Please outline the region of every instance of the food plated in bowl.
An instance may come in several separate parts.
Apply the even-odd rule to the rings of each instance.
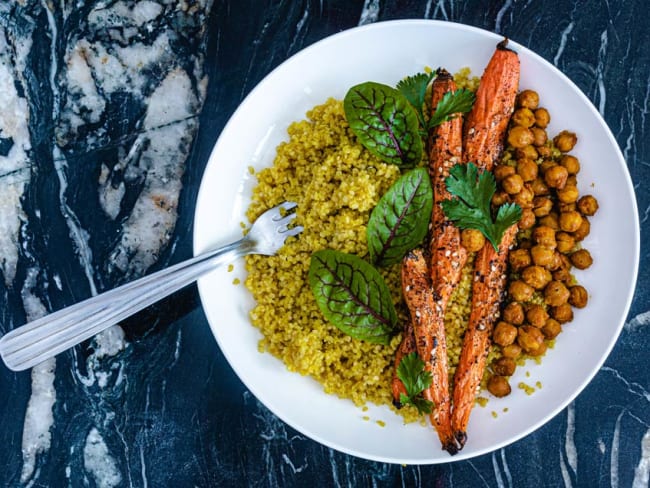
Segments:
[[[588,307],[580,309],[540,365],[530,361],[516,371],[509,383],[537,389],[532,396],[515,387],[513,394],[502,399],[490,398],[486,407],[474,407],[467,429],[469,437],[463,450],[452,459],[441,447],[430,427],[418,422],[405,424],[391,409],[368,404],[365,409],[352,402],[324,392],[322,386],[310,377],[289,372],[284,364],[269,353],[259,353],[260,332],[252,326],[249,314],[256,304],[241,282],[247,277],[242,262],[231,272],[217,273],[200,281],[199,286],[205,310],[220,347],[240,378],[265,405],[299,431],[331,447],[369,459],[403,463],[434,463],[469,457],[503,446],[527,434],[553,416],[581,390],[597,370],[614,343],[627,311],[635,280],[638,255],[638,228],[631,185],[621,155],[609,131],[585,97],[559,72],[521,46],[510,43],[521,59],[521,87],[535,89],[552,116],[548,129],[550,135],[568,128],[577,133],[580,140],[572,152],[583,164],[577,184],[582,194],[594,194],[602,205],[583,244],[594,255],[594,266],[576,275],[591,294]],[[402,21],[384,23],[345,32],[314,45],[285,63],[262,82],[244,102],[223,131],[208,165],[197,207],[194,249],[198,252],[218,243],[225,229],[241,233],[240,222],[245,222],[257,173],[273,164],[279,142],[288,140],[286,131],[292,122],[303,119],[307,111],[331,98],[342,100],[350,87],[369,80],[394,86],[403,77],[423,70],[426,66],[442,66],[453,73],[468,65],[474,74],[480,75],[501,38],[483,31],[454,24],[429,21]],[[615,275],[627,285],[612,292],[603,286]],[[292,282],[278,282],[276,293],[292,293]],[[620,199],[607,199],[610,190],[627,196]],[[318,348],[323,339],[317,338],[306,348]],[[334,195],[323,201],[324,206],[340,196]],[[452,54],[443,45],[457,46]],[[615,230],[616,238],[604,229]]]

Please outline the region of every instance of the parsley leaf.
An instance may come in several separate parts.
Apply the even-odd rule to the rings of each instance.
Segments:
[[[423,109],[425,105],[425,100],[427,87],[431,81],[435,76],[435,71],[430,73],[418,73],[412,76],[408,76],[397,83],[396,87],[415,109],[421,126],[426,127]]]
[[[455,222],[457,226],[463,229],[470,228],[481,231],[497,250],[505,231],[520,220],[522,212],[520,205],[512,203],[501,205],[494,221],[491,212],[491,200],[496,190],[496,183],[493,175],[488,171],[479,172],[477,167],[472,162],[465,165],[457,164],[450,169],[450,176],[446,178],[447,190],[457,198],[440,202],[447,218]]]
[[[460,113],[470,112],[475,100],[475,93],[463,88],[452,92],[447,92],[438,103],[434,112],[428,122],[427,128],[430,129],[456,116]]]
[[[422,392],[432,385],[432,376],[430,372],[425,370],[425,364],[415,351],[403,357],[397,369],[397,375],[404,385],[407,393],[406,395],[402,393],[400,396],[400,401],[403,405],[410,404],[416,407],[421,414],[431,414],[434,403],[422,397]]]

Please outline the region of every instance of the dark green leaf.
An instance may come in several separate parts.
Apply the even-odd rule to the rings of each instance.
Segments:
[[[492,220],[491,207],[491,201],[496,189],[496,183],[492,174],[487,171],[479,172],[476,166],[471,162],[466,165],[457,164],[450,169],[450,175],[446,180],[447,190],[457,198],[440,202],[446,217],[455,222],[458,227],[476,229],[482,232],[497,251],[505,231],[512,225],[518,222],[521,217],[522,211],[519,205],[511,203],[500,206],[497,213],[496,220]]]
[[[425,100],[427,87],[431,81],[435,76],[435,72],[429,73],[419,73],[415,75],[407,77],[399,81],[396,87],[416,110],[421,127],[425,127],[425,120],[423,112],[423,108],[425,105]]]
[[[367,238],[371,261],[381,266],[386,266],[400,261],[407,252],[415,247],[420,243],[427,233],[433,205],[433,193],[428,173],[424,167],[409,171],[400,177],[380,200],[373,210],[369,219],[367,230]]]
[[[374,343],[388,344],[393,333],[397,320],[396,313],[389,290],[381,275],[374,267],[359,257],[332,250],[322,250],[312,254],[309,272],[309,282],[318,305],[325,317],[338,328],[352,337]]]
[[[344,108],[348,124],[358,138],[360,143],[381,160],[403,167],[411,167],[420,162],[423,150],[423,145],[419,130],[418,118],[415,111],[406,98],[397,90],[389,86],[372,82],[367,82],[352,87],[347,93],[344,100]]]
[[[431,386],[432,382],[432,376],[430,372],[425,370],[425,364],[415,351],[404,356],[400,362],[397,369],[397,376],[402,382],[406,390],[407,394],[400,394],[400,403],[414,405],[420,413],[431,413],[433,406],[433,402],[422,398],[422,392]]]
[[[465,113],[470,111],[475,99],[475,94],[467,89],[459,89],[459,90],[447,92],[438,103],[433,114],[429,120],[428,125],[429,129],[438,125],[461,113]]]

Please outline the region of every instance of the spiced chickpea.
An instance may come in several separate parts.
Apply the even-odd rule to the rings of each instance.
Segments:
[[[539,328],[543,327],[549,317],[548,313],[544,307],[538,304],[534,304],[529,306],[526,312],[526,319],[528,323],[533,326]]]
[[[524,182],[529,182],[533,181],[537,178],[538,174],[538,167],[534,160],[523,158],[517,161],[516,171],[521,177]]]
[[[571,151],[574,147],[577,142],[577,137],[575,133],[565,130],[564,130],[554,137],[553,141],[557,149],[565,153]]]
[[[507,346],[501,348],[502,356],[514,359],[518,358],[521,355],[522,351],[521,347],[518,344],[514,343]]]
[[[523,107],[528,108],[534,110],[538,108],[539,102],[539,97],[538,93],[533,90],[526,89],[519,93],[516,100],[518,107]]]
[[[541,347],[544,342],[544,336],[539,328],[531,326],[523,326],[519,328],[517,339],[517,342],[526,353],[530,354],[537,351]]]
[[[494,193],[492,197],[491,202],[494,206],[500,206],[510,201],[510,198],[507,192],[503,191],[499,191]]]
[[[569,288],[570,293],[569,302],[572,306],[578,308],[583,308],[587,305],[588,299],[588,295],[587,291],[582,285],[576,285]]]
[[[535,265],[544,267],[550,269],[554,262],[554,250],[540,245],[536,245],[531,248],[530,252],[532,260]]]
[[[531,144],[525,146],[520,148],[516,148],[515,153],[516,158],[519,159],[527,158],[530,159],[535,160],[539,157],[537,149]]]
[[[540,225],[533,230],[532,235],[533,240],[538,244],[545,246],[552,249],[555,249],[557,245],[556,240],[556,232],[553,228],[544,225]]]
[[[564,155],[560,161],[560,165],[566,168],[569,174],[573,175],[577,174],[580,170],[580,165],[579,160],[575,157],[571,155]]]
[[[560,323],[556,320],[552,318],[549,318],[541,329],[542,332],[547,339],[553,339],[559,335],[562,331],[562,327]]]
[[[536,147],[537,152],[539,157],[546,158],[550,158],[552,155],[552,151],[550,147],[546,144],[545,145]]]
[[[585,216],[593,216],[598,209],[598,202],[594,196],[590,195],[585,195],[578,200],[577,205],[578,210]]]
[[[533,201],[534,195],[532,191],[529,186],[525,184],[518,193],[513,196],[513,202],[519,205],[522,209],[527,208],[533,208]]]
[[[549,270],[540,266],[534,265],[536,266],[530,266],[526,268],[522,271],[521,278],[525,283],[537,290],[543,289],[552,279],[551,274]]]
[[[577,230],[573,232],[573,236],[577,242],[582,240],[589,235],[590,231],[590,222],[585,218],[583,218],[581,222],[580,226]]]
[[[505,178],[502,182],[502,186],[504,191],[511,195],[515,195],[521,191],[523,187],[523,180],[520,175],[516,174],[512,174]]]
[[[566,185],[572,186],[576,186],[577,188],[577,176],[575,175],[569,174],[568,178],[567,179]]]
[[[497,397],[505,397],[511,393],[511,388],[509,383],[506,377],[497,375],[492,375],[489,379],[487,383],[487,388],[489,392],[493,395]]]
[[[576,206],[575,202],[571,203],[565,203],[558,201],[557,206],[558,211],[559,210],[560,214],[565,212],[574,211],[576,210]]]
[[[513,166],[503,164],[495,165],[493,172],[494,176],[497,181],[501,181],[511,175],[515,174],[516,170]]]
[[[537,177],[531,184],[531,188],[536,196],[544,196],[549,195],[550,191],[548,187],[544,181],[542,177]]]
[[[551,168],[558,165],[553,159],[544,159],[539,165],[539,169],[542,175],[542,176]]]
[[[552,188],[561,189],[565,187],[568,176],[567,169],[562,166],[558,165],[554,165],[547,170],[544,174],[544,180],[547,185]]]
[[[529,251],[530,250],[518,248],[510,252],[508,256],[510,265],[513,271],[517,272],[531,265],[532,261],[531,255]]]
[[[570,211],[562,212],[559,217],[559,223],[560,229],[566,232],[575,232],[579,228],[581,224],[583,219],[579,212],[574,210]]]
[[[511,282],[508,289],[509,294],[512,299],[517,301],[524,302],[528,301],[533,297],[534,290],[531,286],[520,280],[516,280]]]
[[[543,217],[548,215],[551,211],[553,207],[553,203],[551,199],[547,197],[541,197],[537,196],[539,197],[534,197],[533,202],[533,211],[536,217]]]
[[[532,209],[528,208],[522,208],[522,215],[519,221],[518,225],[520,230],[530,229],[535,225],[536,221],[536,217]]]
[[[563,203],[574,203],[578,200],[579,192],[576,186],[572,185],[566,184],[564,188],[557,191],[558,200]]]
[[[508,144],[515,148],[522,148],[531,144],[534,139],[533,134],[528,128],[520,126],[515,126],[510,129],[507,138]]]
[[[538,348],[536,350],[528,351],[529,356],[538,357],[543,356],[546,352],[548,347],[546,343],[547,342],[542,342]]]
[[[533,134],[533,145],[538,147],[543,146],[547,141],[547,134],[545,130],[541,128],[537,127],[531,127],[530,129]]]
[[[512,122],[517,125],[528,128],[532,126],[535,122],[535,118],[534,114],[532,110],[526,107],[523,107],[516,110],[515,111],[512,116]]]
[[[556,307],[565,303],[566,303],[570,295],[570,293],[566,286],[560,281],[553,280],[548,284],[544,290],[544,298],[546,303],[552,307]]]
[[[567,253],[571,251],[575,246],[576,241],[574,237],[570,234],[566,232],[562,231],[556,233],[557,250],[562,253]]]
[[[550,115],[548,111],[544,108],[539,108],[534,111],[535,123],[538,127],[542,128],[546,128],[550,122]]]
[[[492,369],[495,374],[503,376],[511,376],[514,372],[516,368],[516,363],[512,358],[502,357],[501,358],[495,359],[492,363]]]
[[[550,307],[550,314],[552,318],[556,320],[561,324],[567,323],[573,320],[573,310],[570,304],[567,302],[555,307]]]
[[[517,325],[521,325],[524,320],[524,310],[522,304],[518,302],[510,302],[505,308],[502,315],[504,320],[511,324]]]
[[[501,321],[497,323],[493,332],[493,342],[503,347],[511,344],[515,341],[517,334],[517,327],[505,321]]]
[[[485,243],[485,238],[482,232],[478,230],[474,229],[464,229],[461,233],[461,242],[463,246],[467,251],[472,252],[477,252],[482,248]]]
[[[551,271],[555,271],[559,269],[563,266],[562,254],[557,251],[557,250],[558,249],[554,250],[553,260],[549,268]]]
[[[572,264],[577,268],[582,270],[586,269],[592,265],[593,259],[590,254],[588,250],[584,249],[581,249],[571,254],[570,259]]]
[[[567,283],[571,282],[573,278],[571,274],[569,269],[563,267],[559,267],[559,268],[554,271],[553,270],[552,277],[553,275],[553,280],[560,281],[566,283]]]
[[[560,230],[559,217],[557,213],[552,211],[547,215],[539,219],[540,225],[545,225],[550,227],[557,231]]]

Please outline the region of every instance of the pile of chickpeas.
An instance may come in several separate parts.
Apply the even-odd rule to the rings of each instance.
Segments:
[[[544,108],[539,107],[539,96],[535,91],[525,90],[519,93],[507,136],[507,161],[495,167],[494,174],[500,189],[493,197],[494,206],[513,201],[523,208],[516,247],[509,254],[510,276],[505,306],[493,332],[493,343],[500,347],[501,356],[491,362],[487,390],[497,397],[507,396],[511,391],[508,379],[514,373],[518,359],[528,356],[539,357],[546,352],[548,345],[562,330],[562,325],[573,320],[573,308],[584,308],[588,301],[588,291],[576,282],[571,272],[572,268],[587,269],[593,262],[588,250],[581,247],[580,242],[591,232],[589,219],[598,209],[598,201],[591,195],[580,196],[577,186],[577,175],[580,170],[580,161],[569,153],[577,142],[576,134],[563,130],[550,141],[546,129],[550,121],[550,113]]]

